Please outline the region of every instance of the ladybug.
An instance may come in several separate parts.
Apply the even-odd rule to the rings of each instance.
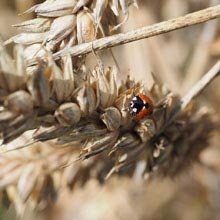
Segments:
[[[133,97],[130,103],[130,110],[131,114],[135,115],[138,120],[139,120],[151,114],[153,110],[153,103],[151,99],[147,96],[143,94],[139,94],[139,95]]]

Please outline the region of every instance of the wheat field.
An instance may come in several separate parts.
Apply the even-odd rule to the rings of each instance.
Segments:
[[[0,196],[0,219],[72,220],[121,220],[125,219],[144,220],[161,220],[168,219],[193,220],[220,219],[220,214],[220,69],[220,31],[219,26],[220,0],[147,0],[46,0],[1,0],[0,5]],[[145,93],[152,101],[153,110],[143,118],[138,118],[131,108],[132,98]]]

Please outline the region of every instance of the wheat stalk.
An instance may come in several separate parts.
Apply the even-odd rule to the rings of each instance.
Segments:
[[[198,11],[176,18],[165,21],[138,29],[130,31],[126,33],[122,33],[92,41],[87,43],[82,44],[57,52],[53,57],[55,60],[69,53],[71,56],[77,56],[87,54],[93,51],[100,50],[117,46],[125,44],[143,39],[148,38],[166,33],[173,31],[190,26],[202,23],[220,17],[220,5],[210,7],[203,10]],[[32,64],[36,61],[31,60],[29,64]]]
[[[190,102],[194,99],[218,76],[219,76],[220,72],[220,61],[218,61],[200,80],[187,92],[184,97],[182,97],[179,103],[173,110],[173,111],[170,115],[164,126],[161,130],[157,135],[160,135],[176,118],[180,113],[181,115],[181,111],[183,111]]]

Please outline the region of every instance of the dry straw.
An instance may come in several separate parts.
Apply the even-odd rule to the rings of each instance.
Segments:
[[[11,143],[17,137],[24,137],[23,132],[30,130],[34,130],[32,137],[28,139],[28,146],[19,146],[19,141],[14,141],[15,145],[12,151],[6,147],[0,156],[0,188],[16,207],[19,213],[22,213],[25,204],[34,207],[41,207],[56,197],[59,188],[66,187],[72,189],[74,185],[84,185],[90,178],[95,178],[102,182],[108,178],[114,173],[131,176],[141,160],[145,165],[144,174],[155,174],[169,176],[175,176],[188,167],[192,161],[196,161],[200,152],[208,145],[210,133],[215,129],[217,121],[206,107],[198,108],[191,101],[197,95],[219,74],[220,68],[219,62],[181,99],[155,80],[154,86],[147,90],[142,84],[132,80],[128,77],[126,81],[118,83],[118,71],[116,67],[104,68],[101,58],[97,58],[98,64],[92,71],[86,69],[84,64],[85,56],[76,56],[86,54],[92,51],[110,47],[153,36],[216,18],[220,16],[220,6],[210,8],[135,31],[94,40],[110,34],[113,29],[117,29],[121,24],[117,23],[115,18],[121,10],[125,17],[124,22],[128,16],[128,8],[131,3],[136,5],[136,1],[118,1],[100,1],[75,1],[71,0],[59,1],[53,0],[34,6],[25,13],[35,12],[37,18],[15,25],[23,32],[4,43],[15,42],[15,58],[10,58],[2,42],[0,48],[0,131],[3,144]],[[139,121],[132,117],[128,109],[129,104],[134,94],[144,93],[151,97],[155,104],[154,111],[152,115]]]

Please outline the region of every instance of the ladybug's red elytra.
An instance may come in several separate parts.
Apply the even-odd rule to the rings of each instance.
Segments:
[[[151,99],[147,96],[143,94],[140,94],[133,97],[130,103],[130,109],[131,113],[135,115],[138,120],[139,120],[151,114],[153,110],[153,103]]]

